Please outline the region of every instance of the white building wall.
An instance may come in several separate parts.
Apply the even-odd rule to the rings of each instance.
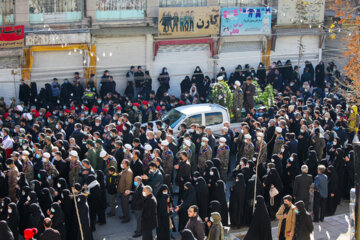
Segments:
[[[99,60],[97,63],[97,81],[99,85],[101,77],[103,74],[104,70],[108,70],[113,77],[116,83],[116,90],[122,94],[123,94],[126,88],[127,83],[125,75],[132,65],[136,67],[140,65],[143,66],[143,71],[145,71],[146,63],[147,63],[146,58],[146,39],[145,35],[141,36],[121,37],[102,38],[98,37],[94,40],[97,47],[97,56]]]

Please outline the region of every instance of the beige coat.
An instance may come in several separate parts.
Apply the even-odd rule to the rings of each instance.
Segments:
[[[295,207],[296,206],[292,205],[289,210],[286,218],[285,233],[286,240],[292,240],[295,232],[296,215],[295,211]],[[285,209],[284,205],[282,205],[276,214],[276,218],[279,220],[278,227],[278,232],[277,236],[279,237],[281,229],[281,224],[284,218],[284,217],[283,213]],[[290,232],[290,236],[286,234]]]
[[[128,168],[124,169],[119,175],[120,175],[120,178],[119,183],[117,189],[118,192],[123,193],[127,190],[131,190],[133,181],[133,173],[129,166]]]

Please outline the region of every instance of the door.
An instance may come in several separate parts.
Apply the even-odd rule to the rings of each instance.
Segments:
[[[185,45],[174,45],[160,46],[156,58],[154,62],[152,74],[153,82],[153,90],[157,90],[159,86],[159,83],[157,79],[162,70],[163,67],[166,67],[170,76],[170,85],[169,94],[179,97],[181,92],[180,85],[185,76],[189,76],[191,78],[196,66],[200,67],[205,76],[207,75],[212,77],[212,68],[213,64],[210,55],[210,50],[208,44],[189,44]]]

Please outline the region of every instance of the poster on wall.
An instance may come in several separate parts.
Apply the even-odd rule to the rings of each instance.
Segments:
[[[0,48],[12,48],[23,47],[24,45],[24,28],[23,24],[18,26],[6,26],[0,27]]]
[[[313,23],[314,24],[322,23],[324,20],[325,0],[309,0],[305,1],[301,0],[279,0],[278,5],[277,25],[282,25],[305,24],[309,24]]]
[[[220,7],[188,7],[186,8],[160,8],[159,12],[158,35],[163,37],[174,36],[195,36],[214,35],[219,33],[220,21]]]
[[[271,7],[244,7],[242,8],[221,8],[221,36],[246,35],[253,35],[264,34],[266,35],[271,33]]]

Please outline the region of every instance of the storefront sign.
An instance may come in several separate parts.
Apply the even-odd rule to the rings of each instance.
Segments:
[[[305,0],[307,1],[299,0],[278,0],[278,6],[277,25],[281,25],[306,24],[312,24],[310,23],[316,24],[324,22],[325,0]]]
[[[221,36],[245,35],[271,34],[271,8],[261,7],[245,7],[243,8],[221,8]]]
[[[25,26],[22,25],[18,26],[8,26],[0,27],[0,48],[10,48],[23,47],[24,45],[24,27]]]
[[[159,8],[159,17],[158,32],[159,36],[194,36],[215,35],[219,33],[220,21],[220,7],[191,7],[187,8]]]

